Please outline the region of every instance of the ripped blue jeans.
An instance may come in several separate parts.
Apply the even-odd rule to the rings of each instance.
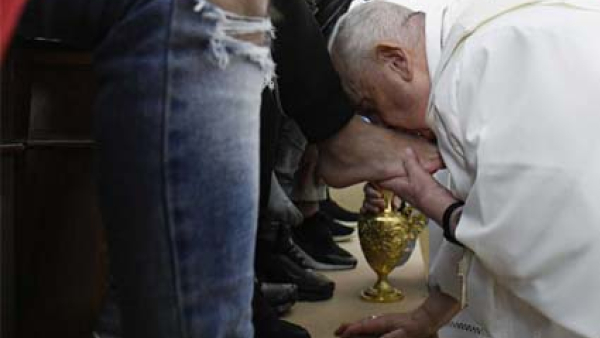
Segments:
[[[95,119],[95,130],[98,143],[99,185],[102,214],[107,230],[111,270],[117,287],[124,337],[197,338],[252,338],[251,309],[254,252],[258,201],[259,111],[261,91],[270,80],[273,69],[267,38],[264,46],[239,38],[249,33],[271,34],[271,25],[267,18],[245,17],[226,12],[206,0],[32,0],[26,12],[21,29],[22,35],[56,38],[95,49],[94,64],[99,82]]]

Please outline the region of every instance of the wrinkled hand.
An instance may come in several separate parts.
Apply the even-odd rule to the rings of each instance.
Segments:
[[[380,192],[380,188],[378,188],[372,183],[368,183],[363,187],[365,197],[362,207],[360,211],[363,214],[377,214],[382,212],[385,208],[385,202],[382,193]],[[396,196],[394,196],[393,205],[394,210],[397,210],[400,206],[401,200]]]
[[[379,186],[392,191],[403,200],[407,202],[418,209],[428,217],[433,219],[437,222],[441,222],[443,212],[447,206],[455,202],[456,200],[450,191],[437,182],[427,170],[423,166],[413,150],[409,147],[405,152],[403,165],[406,174],[389,180],[378,182]]]
[[[343,324],[337,329],[335,333],[338,337],[347,338],[372,336],[376,336],[382,338],[432,338],[436,337],[436,332],[453,318],[460,310],[460,303],[455,299],[450,296],[445,294],[434,288],[421,306],[411,312],[404,314],[390,314],[368,318],[356,322],[351,324]]]
[[[396,314],[388,314],[372,318],[367,318],[351,324],[342,324],[335,332],[336,336],[344,338],[371,336],[376,336],[382,338],[429,338],[435,336],[436,328],[428,316],[416,310],[405,314],[398,313]]]

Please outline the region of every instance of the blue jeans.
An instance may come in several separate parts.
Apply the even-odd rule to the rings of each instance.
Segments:
[[[95,127],[99,150],[99,181],[103,219],[107,229],[112,273],[116,282],[124,337],[205,338],[252,337],[251,310],[254,253],[258,197],[259,111],[261,90],[270,80],[273,67],[268,46],[261,46],[236,37],[248,33],[271,33],[269,19],[240,16],[226,12],[205,0],[35,0],[30,4],[24,19],[22,34],[55,38],[95,48],[94,61],[99,81]]]

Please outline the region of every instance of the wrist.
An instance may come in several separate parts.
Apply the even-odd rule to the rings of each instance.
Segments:
[[[436,333],[442,325],[439,325],[438,321],[435,316],[435,314],[429,312],[427,308],[422,306],[413,311],[411,315],[411,319],[426,331],[422,334],[428,337]]]
[[[444,212],[441,223],[443,231],[443,235],[445,239],[454,244],[461,246],[464,245],[456,239],[455,234],[456,226],[464,205],[464,202],[458,201],[449,205]]]
[[[458,201],[458,200],[444,188],[442,188],[424,196],[419,201],[420,210],[431,219],[441,226],[443,222],[443,217],[446,210],[448,206]]]
[[[460,304],[457,300],[450,296],[445,294],[438,290],[434,290],[423,304],[418,308],[423,314],[423,316],[427,316],[430,326],[433,330],[430,334],[437,332],[440,329],[454,317],[460,310]]]

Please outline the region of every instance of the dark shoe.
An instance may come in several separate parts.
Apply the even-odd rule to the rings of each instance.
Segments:
[[[315,265],[313,258],[299,247],[293,240],[292,231],[290,226],[282,223],[279,228],[279,233],[276,248],[276,252],[285,255],[301,267],[309,269],[314,269]],[[335,244],[332,248],[338,256],[353,258],[351,254]]]
[[[345,209],[340,206],[328,195],[327,199],[320,202],[320,210],[330,216],[334,219],[345,225],[350,226],[356,226],[359,217],[358,213],[351,212]]]
[[[335,287],[335,283],[326,277],[312,270],[301,267],[290,258],[285,255],[272,253],[257,258],[257,274],[261,280],[273,283],[286,283],[298,285],[298,300],[311,301],[317,301],[330,299],[333,295]]]
[[[310,259],[306,253],[305,253],[293,242],[292,237],[291,226],[282,222],[270,220],[264,220],[259,223],[259,229],[257,238],[256,255],[256,263],[259,264],[262,257],[269,257],[275,254],[280,254],[286,256],[300,267],[305,268],[310,268],[307,259]]]
[[[317,212],[316,214],[306,219],[300,226],[294,227],[293,231],[293,240],[303,252],[307,254],[307,262],[309,267],[319,270],[344,270],[356,268],[357,260],[351,254],[337,245],[334,241],[328,224],[330,220],[322,212]]]
[[[293,323],[289,322],[279,319],[267,325],[255,326],[255,333],[254,337],[257,338],[311,338],[311,335],[305,329],[300,326]]]
[[[273,283],[260,283],[260,288],[263,295],[266,300],[270,305],[276,309],[279,316],[289,311],[298,299],[298,289],[297,285],[293,284]]]
[[[292,238],[291,242],[292,244],[287,251],[281,253],[286,256],[301,267],[305,269],[319,269],[314,266],[320,266],[324,264],[315,263],[315,259],[301,249],[298,245],[294,243]],[[354,256],[350,253],[336,244],[332,249],[336,255],[354,260]],[[336,269],[328,268],[330,269],[322,268],[319,270],[343,270],[338,268]]]
[[[334,241],[339,242],[348,241],[352,238],[355,231],[355,228],[344,225],[333,219],[327,214],[323,213],[324,217],[327,218],[327,224],[330,230],[333,237]]]
[[[273,307],[278,317],[281,317],[289,313],[295,304],[296,303],[285,303],[280,305],[274,306]]]
[[[293,239],[290,239],[290,241],[293,245],[289,250],[288,256],[293,256],[298,258],[295,259],[302,259],[303,263],[302,266],[310,268],[315,264],[310,264],[309,261],[314,260],[311,256],[304,252],[298,245],[294,243]],[[334,254],[355,260],[354,256],[349,252],[338,245],[334,243],[328,247],[330,247]],[[328,225],[332,222],[328,222],[332,219],[328,217],[322,213],[319,213],[319,217],[321,218],[323,223],[326,223],[329,228],[331,233],[331,227]],[[332,234],[327,237],[333,237],[333,234]],[[325,237],[325,235],[323,234],[320,236]],[[322,225],[325,226],[325,224]]]
[[[252,319],[255,333],[254,338],[311,338],[310,334],[303,328],[295,324],[280,320],[272,307],[267,302],[259,288],[255,288],[255,292],[252,302],[253,314]]]
[[[312,269],[309,262],[312,258],[305,253],[293,240],[291,226],[287,224],[280,223],[278,233],[277,243],[275,248],[275,252],[283,255],[287,257],[299,266],[305,269]]]

